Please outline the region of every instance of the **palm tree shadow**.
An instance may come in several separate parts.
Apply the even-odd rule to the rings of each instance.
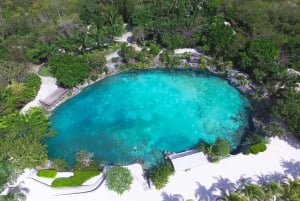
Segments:
[[[286,142],[291,146],[297,149],[300,149],[300,144],[298,140],[292,135],[290,133],[285,135],[284,135],[280,138],[282,139]]]
[[[268,182],[269,180],[270,182],[270,175],[267,175],[261,174],[256,176],[257,178],[257,183],[260,184],[264,184]]]
[[[296,161],[292,159],[293,160],[287,161],[283,160],[281,163],[281,165],[284,169],[284,173],[287,175],[290,175],[295,179],[299,177],[300,177],[300,161]]]
[[[240,189],[244,187],[244,184],[252,184],[253,182],[252,178],[250,177],[245,177],[243,174],[238,181],[236,183],[236,188]]]
[[[236,184],[232,182],[227,178],[224,178],[220,176],[219,178],[215,178],[218,180],[216,184],[215,182],[215,186],[220,189],[223,189],[221,190],[228,192],[226,191],[231,191],[229,192],[236,190]]]
[[[208,189],[206,189],[206,187],[202,185],[198,182],[197,181],[198,188],[196,189],[195,196],[199,201],[214,201],[217,196],[216,197],[213,193],[216,189],[217,191],[216,185],[214,184]]]
[[[286,175],[281,174],[283,173],[277,172],[272,173],[267,175],[262,174],[257,176],[258,180],[257,178],[257,183],[260,184],[270,183],[272,181],[277,182],[281,182],[286,179]]]
[[[170,194],[165,193],[167,192],[162,192],[163,201],[183,201],[184,199],[182,195],[178,194],[172,194],[174,195]]]

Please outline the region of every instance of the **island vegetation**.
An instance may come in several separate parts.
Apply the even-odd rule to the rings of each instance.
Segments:
[[[264,150],[264,146],[259,143],[265,142],[267,137],[281,136],[286,130],[300,140],[300,94],[296,89],[299,83],[300,59],[300,5],[298,0],[240,0],[155,0],[151,1],[137,0],[28,0],[21,1],[13,0],[0,1],[0,185],[2,190],[8,182],[14,181],[17,175],[26,168],[33,168],[44,164],[48,157],[44,139],[55,135],[55,132],[51,130],[46,111],[40,108],[33,108],[25,114],[20,113],[20,109],[34,98],[38,92],[41,80],[32,70],[32,66],[43,64],[47,72],[54,76],[62,87],[71,88],[88,80],[96,80],[104,73],[108,73],[104,52],[111,48],[120,48],[122,57],[119,70],[146,68],[158,64],[170,67],[179,66],[181,57],[172,55],[172,50],[179,48],[197,48],[201,54],[198,67],[208,66],[219,72],[227,72],[232,69],[236,69],[249,75],[255,90],[251,95],[254,118],[260,122],[253,131],[248,134],[244,143],[249,147],[249,152],[254,153]],[[115,36],[120,36],[128,27],[132,30],[134,39],[143,50],[139,51],[130,46],[117,44],[113,40]],[[213,146],[212,150],[217,158],[228,154],[228,145],[222,141],[220,146]],[[53,164],[59,169],[65,169],[67,164],[58,158]],[[74,167],[79,170],[86,167],[83,158]],[[166,183],[164,176],[162,181],[154,181],[159,189]],[[111,185],[113,190],[122,193],[125,188]],[[98,163],[91,162],[92,169],[101,167]],[[287,191],[287,186],[279,186],[283,191]],[[158,55],[158,63],[153,62]],[[159,173],[151,172],[153,177]],[[185,55],[186,59],[192,55]],[[119,63],[117,57],[114,62]],[[242,191],[244,197],[246,191]],[[128,26],[124,27],[125,22]]]

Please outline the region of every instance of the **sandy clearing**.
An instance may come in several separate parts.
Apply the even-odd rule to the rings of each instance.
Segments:
[[[40,107],[41,105],[39,101],[39,100],[43,100],[50,96],[53,92],[57,90],[58,86],[56,84],[56,79],[52,77],[49,77],[39,76],[41,79],[41,85],[37,95],[34,100],[33,100],[27,104],[21,109],[21,113],[26,113],[30,108],[35,107]]]

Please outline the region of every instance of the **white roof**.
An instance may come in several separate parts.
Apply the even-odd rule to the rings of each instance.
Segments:
[[[189,53],[193,53],[191,54],[197,53],[197,50],[192,48],[183,48],[181,49],[176,49],[174,50],[174,54],[178,54]]]
[[[187,171],[193,168],[203,165],[208,164],[209,162],[203,152],[198,152],[195,150],[189,150],[191,151],[182,152],[177,154],[173,154],[169,156],[169,158],[171,161],[173,165],[175,172],[178,171]]]

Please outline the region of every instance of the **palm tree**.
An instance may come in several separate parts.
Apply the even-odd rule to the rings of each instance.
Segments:
[[[265,196],[265,194],[261,187],[259,185],[253,184],[250,185],[245,182],[244,183],[244,189],[242,189],[242,191],[249,200],[254,201],[259,201],[264,200]]]
[[[16,186],[18,187],[14,187],[10,188],[7,194],[8,195],[4,195],[0,196],[0,201],[24,201],[26,200],[26,196],[23,192],[22,194],[20,187]]]
[[[223,196],[217,198],[216,201],[248,201],[247,196],[246,198],[240,190],[238,190],[234,192],[227,192],[223,189],[222,188],[220,189],[223,195]]]
[[[265,201],[275,201],[281,196],[283,192],[283,188],[282,187],[279,183],[272,181],[271,182],[263,185],[262,186],[264,190],[265,194]]]
[[[283,194],[279,197],[283,200],[288,201],[300,201],[300,179],[293,180],[289,179],[288,178],[287,182],[283,183]]]

